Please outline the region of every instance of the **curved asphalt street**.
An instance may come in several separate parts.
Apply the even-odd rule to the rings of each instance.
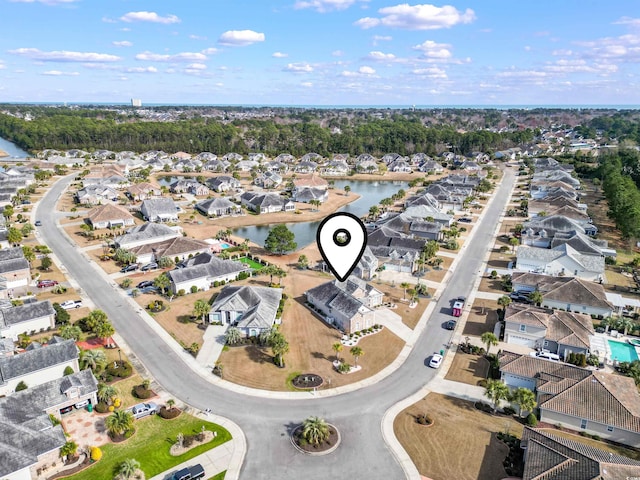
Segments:
[[[425,360],[449,341],[452,333],[442,328],[441,324],[450,318],[450,299],[460,295],[468,296],[480,269],[489,244],[493,245],[493,236],[500,216],[508,200],[515,176],[511,169],[505,169],[505,176],[486,212],[483,221],[474,227],[478,230],[463,252],[458,264],[436,305],[433,315],[402,367],[378,383],[353,392],[330,397],[295,400],[272,399],[239,394],[208,382],[195,372],[142,320],[129,302],[103,276],[96,274],[94,267],[59,229],[55,209],[56,202],[73,177],[58,181],[39,203],[36,214],[42,225],[38,229],[41,240],[49,246],[69,273],[99,308],[105,311],[119,333],[153,376],[171,395],[199,409],[211,408],[214,413],[229,418],[240,426],[246,435],[247,451],[240,478],[251,479],[274,478],[280,479],[373,478],[397,479],[404,478],[405,474],[382,439],[381,418],[389,407],[414,393],[435,376],[436,371],[427,367]],[[342,435],[342,443],[335,453],[320,458],[300,454],[291,446],[288,434],[291,428],[310,415],[319,415],[338,427]]]

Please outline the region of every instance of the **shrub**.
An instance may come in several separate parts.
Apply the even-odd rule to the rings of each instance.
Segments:
[[[533,413],[529,413],[529,414],[526,418],[526,422],[528,426],[534,427],[537,425],[538,421],[536,417]]]
[[[351,367],[348,363],[344,362],[341,362],[337,369],[339,373],[347,373],[350,371]]]
[[[433,421],[430,416],[426,414],[422,414],[417,417],[417,422],[422,425],[430,425],[434,422]]]
[[[165,419],[169,419],[176,418],[181,412],[181,410],[177,408],[173,408],[169,409],[164,406],[160,408],[159,414],[160,416]]]
[[[136,398],[143,399],[147,399],[151,397],[153,393],[152,391],[146,388],[145,389],[143,385],[139,385],[135,386],[132,393]]]
[[[95,462],[99,461],[102,457],[102,452],[100,448],[93,446],[90,450],[90,454],[91,460],[95,461]]]
[[[66,293],[67,289],[68,288],[62,285],[55,285],[51,291],[55,294],[62,294]]]
[[[95,411],[99,413],[106,413],[108,410],[108,406],[106,403],[102,402],[98,402],[94,407]]]
[[[25,390],[29,387],[27,385],[24,381],[20,381],[17,385],[15,389],[15,392],[17,392]]]
[[[198,291],[198,287],[196,285],[192,285],[190,288],[190,292],[193,293],[197,293]]]
[[[490,274],[490,276],[492,279],[496,279],[498,275],[497,271],[496,270],[492,270]]]
[[[238,273],[238,280],[242,280],[246,279],[250,277],[250,273],[248,272],[243,272],[245,271]]]
[[[515,409],[509,406],[505,406],[503,409],[503,413],[507,415],[512,415],[516,413]]]
[[[213,282],[213,286],[216,287],[220,286],[220,282],[216,280],[216,281]]]
[[[593,436],[592,434],[592,439],[598,441],[602,440],[601,439],[601,437],[599,435],[595,434]]]
[[[132,366],[127,362],[123,362],[121,363],[119,362],[114,366],[113,362],[107,367],[106,372],[109,375],[121,378],[126,378],[132,375]]]
[[[70,375],[74,373],[74,369],[70,366],[66,366],[63,372],[64,377],[65,376]]]
[[[605,256],[605,264],[608,265],[616,265],[616,259],[613,257],[609,256]]]
[[[186,292],[184,289],[180,289],[179,291],[178,289],[177,296],[184,296]]]

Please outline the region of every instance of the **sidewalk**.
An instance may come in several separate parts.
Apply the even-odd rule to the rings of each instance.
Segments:
[[[210,370],[214,367],[225,345],[225,335],[228,325],[209,325],[205,331],[203,338],[203,344],[196,358],[197,363],[205,367]]]

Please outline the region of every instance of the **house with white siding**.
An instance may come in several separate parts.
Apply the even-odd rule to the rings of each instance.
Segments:
[[[19,334],[25,334],[38,333],[55,327],[55,312],[49,300],[44,300],[0,309],[0,337],[10,338],[17,342]]]
[[[201,290],[209,290],[214,282],[229,282],[237,279],[240,272],[249,272],[251,268],[247,265],[238,261],[230,260],[222,260],[211,253],[201,253],[183,262],[184,267],[172,270],[167,273],[171,282],[170,290],[174,293],[184,290],[187,294],[191,291],[191,287],[194,286]]]
[[[153,199],[143,200],[140,211],[146,221],[162,223],[174,222],[173,223],[178,222],[178,208],[175,203],[171,198],[157,198]]]
[[[111,204],[106,204],[92,208],[87,214],[87,221],[94,229],[115,228],[119,228],[127,226],[134,225],[135,221],[133,215],[126,209],[120,206]]]

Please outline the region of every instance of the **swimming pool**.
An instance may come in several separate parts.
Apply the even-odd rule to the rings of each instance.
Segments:
[[[220,247],[223,249],[226,249],[231,247],[231,245],[227,243],[220,243]]]
[[[609,345],[611,352],[611,360],[617,360],[620,362],[630,362],[639,359],[638,355],[636,351],[635,347],[626,343],[618,342],[619,341],[608,340]]]

